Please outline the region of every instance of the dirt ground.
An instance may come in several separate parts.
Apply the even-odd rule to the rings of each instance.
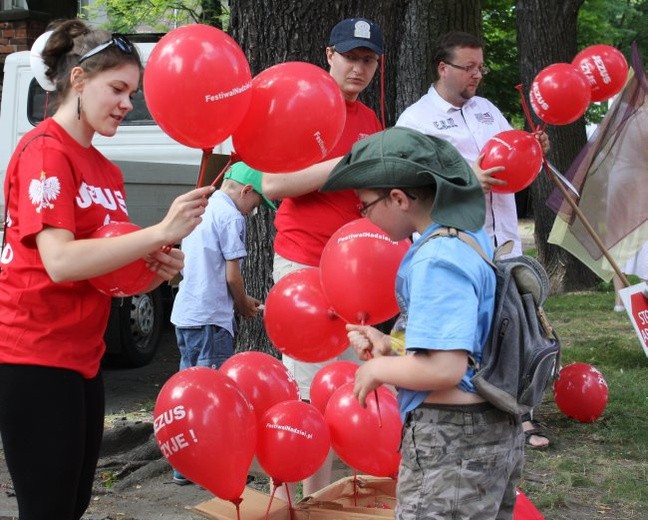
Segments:
[[[179,486],[171,482],[171,470],[165,459],[161,457],[153,436],[152,421],[152,409],[159,390],[166,380],[177,371],[179,358],[172,328],[169,326],[164,332],[159,351],[151,365],[137,369],[122,369],[104,368],[106,391],[106,429],[102,455],[97,472],[93,500],[83,520],[151,520],[156,519],[177,520],[198,519],[203,517],[190,511],[191,507],[214,497],[211,493],[195,485]],[[0,448],[0,520],[17,520],[17,507],[4,459],[4,452]]]

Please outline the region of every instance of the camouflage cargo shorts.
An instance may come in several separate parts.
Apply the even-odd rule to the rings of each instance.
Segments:
[[[511,520],[515,501],[515,487],[520,478],[524,457],[524,438],[520,420],[485,403],[476,405],[456,406],[424,404],[408,414],[404,427],[401,451],[402,461],[398,477],[396,519],[401,520],[446,520],[450,519]]]

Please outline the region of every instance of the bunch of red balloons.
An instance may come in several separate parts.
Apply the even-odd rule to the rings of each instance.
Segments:
[[[249,63],[239,45],[223,31],[207,25],[191,24],[172,30],[157,43],[145,68],[143,86],[147,105],[154,119],[169,136],[187,146],[210,151],[231,135],[238,157],[252,167],[265,172],[294,171],[318,162],[327,156],[340,138],[346,120],[346,105],[338,85],[328,73],[315,65],[299,62],[287,62],[270,67],[252,79]]]
[[[598,44],[586,48],[579,52],[571,63],[558,63],[550,65],[538,73],[532,83],[529,95],[532,108],[539,118],[548,124],[563,125],[571,123],[582,117],[591,101],[604,101],[618,93],[623,87],[627,78],[628,64],[622,53],[610,45]]]
[[[606,406],[608,398],[608,387],[603,375],[598,369],[586,363],[578,362],[565,366],[560,370],[558,379],[554,383],[554,398],[557,406],[566,416],[580,422],[587,423],[596,421],[602,414]]]
[[[146,263],[143,259],[139,259],[118,269],[100,276],[95,277],[88,280],[96,289],[105,294],[112,297],[126,297],[141,293],[150,285],[155,275],[155,273],[148,268]],[[102,226],[89,235],[89,238],[107,238],[119,236],[141,229],[139,225],[126,221],[115,221]]]
[[[193,367],[174,374],[163,386],[157,398],[154,413],[154,430],[157,442],[164,457],[168,459],[172,466],[192,481],[204,487],[220,498],[237,503],[241,496],[254,455],[276,484],[299,481],[311,475],[320,467],[330,448],[329,431],[322,413],[312,405],[299,400],[298,388],[293,376],[278,359],[264,353],[251,351],[235,354],[217,370],[205,367]]]
[[[323,362],[336,357],[346,349],[348,342],[345,326],[347,322],[369,324],[381,323],[399,313],[395,295],[395,283],[397,270],[410,245],[409,241],[394,242],[379,228],[364,217],[344,225],[331,236],[322,254],[319,268],[313,267],[300,269],[282,278],[270,290],[265,300],[264,323],[269,338],[279,351],[301,361],[310,362]]]

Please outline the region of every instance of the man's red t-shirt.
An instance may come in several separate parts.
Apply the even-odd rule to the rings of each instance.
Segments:
[[[322,193],[317,191],[298,197],[284,199],[277,211],[274,222],[277,231],[274,243],[274,251],[283,257],[293,261],[312,266],[318,266],[323,249],[333,233],[343,225],[361,217],[357,208],[359,200],[352,189],[338,192]],[[359,101],[352,102],[346,101],[347,112],[345,126],[340,140],[324,160],[345,155],[350,151],[354,143],[367,136],[382,130],[381,124],[373,111]]]
[[[54,283],[45,270],[35,243],[35,235],[47,226],[69,230],[77,238],[84,238],[108,221],[128,221],[121,171],[93,147],[85,148],[73,139],[52,119],[47,119],[21,139],[9,165],[5,181],[5,194],[8,209],[5,243],[1,259],[0,284],[0,363],[36,365],[67,368],[78,372],[87,378],[96,376],[105,347],[103,337],[110,310],[110,297],[99,292],[87,281]]]

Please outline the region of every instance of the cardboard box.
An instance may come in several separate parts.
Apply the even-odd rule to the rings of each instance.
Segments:
[[[292,518],[286,501],[274,498],[268,519],[273,520],[347,520],[394,519],[396,481],[392,479],[361,475],[357,479],[357,486],[354,485],[354,477],[346,477],[309,496],[304,498],[294,505]],[[266,520],[266,512],[271,496],[246,486],[240,508],[240,520]],[[194,510],[207,518],[214,520],[238,520],[236,509],[232,503],[216,498],[197,505]]]

